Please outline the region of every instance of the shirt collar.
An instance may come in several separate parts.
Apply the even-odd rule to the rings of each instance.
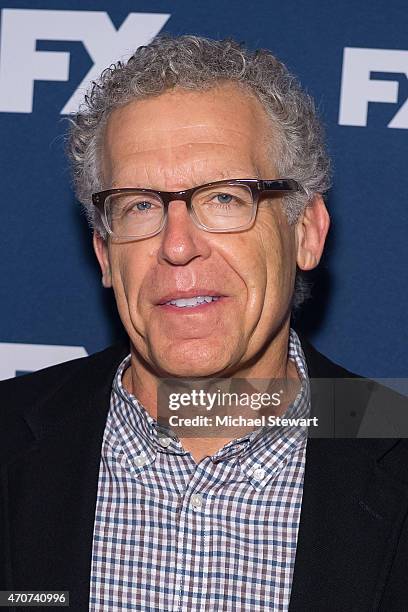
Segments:
[[[130,364],[131,357],[130,353],[121,363],[118,368],[112,386],[112,396],[111,401],[113,421],[118,439],[131,465],[140,471],[155,460],[157,452],[164,452],[180,454],[186,454],[172,432],[161,427],[134,395],[128,392],[123,383],[123,373]]]
[[[254,431],[239,440],[244,443],[242,449],[238,456],[238,460],[243,471],[250,479],[256,489],[262,488],[283,469],[293,454],[307,443],[307,427],[297,426],[276,427],[272,426],[265,426]],[[305,357],[298,336],[294,330],[290,328],[288,356],[295,364],[299,378],[301,382],[301,387],[295,399],[282,417],[289,418],[306,419],[310,416],[311,401],[310,385]],[[222,453],[229,445],[233,446],[236,441],[232,441],[214,455],[213,459],[218,456],[222,457]]]

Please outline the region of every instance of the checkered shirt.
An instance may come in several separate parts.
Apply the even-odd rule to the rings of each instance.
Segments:
[[[112,612],[124,610],[188,612],[287,610],[290,598],[302,499],[307,429],[297,428],[289,432],[266,426],[227,443],[213,455],[204,458],[197,464],[190,453],[184,450],[176,436],[169,437],[134,396],[128,393],[122,384],[122,375],[131,360],[129,355],[119,366],[112,388],[110,407],[103,436],[93,539],[89,610],[93,612]],[[291,328],[289,340],[289,358],[295,362],[302,383],[301,390],[284,416],[308,417],[310,413],[310,389],[305,360],[298,336]]]

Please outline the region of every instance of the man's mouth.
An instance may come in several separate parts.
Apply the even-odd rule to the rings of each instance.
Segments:
[[[162,305],[175,306],[178,308],[193,308],[201,305],[206,304],[219,300],[221,296],[199,295],[199,296],[187,298],[181,298],[167,301]]]

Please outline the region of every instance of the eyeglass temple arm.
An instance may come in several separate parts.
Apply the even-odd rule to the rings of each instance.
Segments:
[[[302,186],[298,182],[293,179],[282,179],[278,180],[274,180],[270,181],[266,180],[262,181],[259,181],[259,188],[266,191],[303,191]]]

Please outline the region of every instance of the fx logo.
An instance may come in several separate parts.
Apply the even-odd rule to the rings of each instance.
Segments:
[[[44,368],[67,361],[87,356],[87,352],[84,347],[77,346],[24,344],[14,343],[0,343],[0,380],[14,377],[18,372],[22,372],[26,373]]]
[[[340,100],[339,125],[362,126],[367,126],[368,102],[398,103],[398,82],[391,80],[382,80],[371,78],[371,72],[401,73],[408,77],[408,51],[397,50],[354,48],[345,48],[344,52]],[[401,128],[408,129],[408,98],[387,126],[391,128]]]
[[[150,13],[130,13],[117,31],[107,13],[94,11],[3,9],[1,23],[0,68],[0,112],[32,113],[33,104],[34,82],[38,80],[53,81],[69,81],[70,53],[58,51],[36,51],[36,41],[81,41],[94,64],[60,112],[67,115],[77,110],[84,93],[92,81],[96,79],[104,68],[121,58],[129,58],[136,48],[151,41],[162,28],[169,18],[170,14]]]

